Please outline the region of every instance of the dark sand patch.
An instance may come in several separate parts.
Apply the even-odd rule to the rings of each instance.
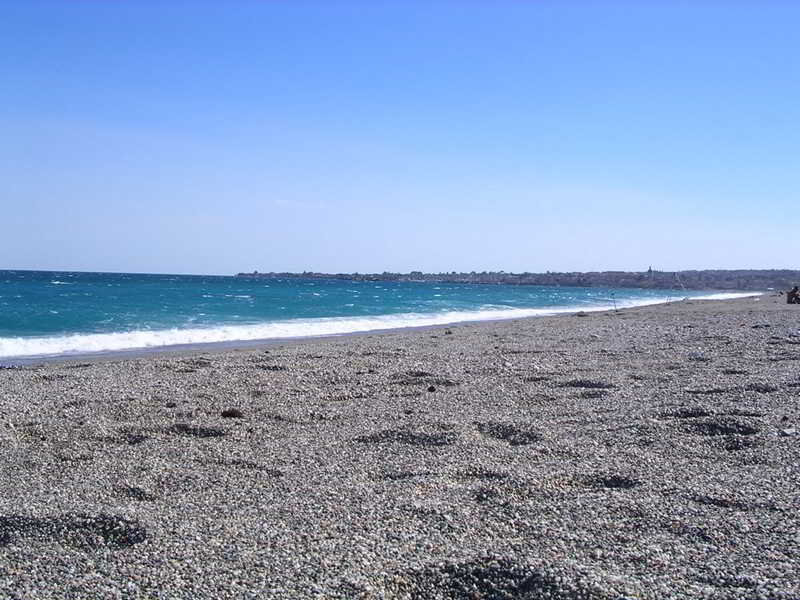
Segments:
[[[430,433],[405,430],[399,430],[389,429],[371,434],[358,437],[354,440],[360,443],[371,444],[387,444],[396,443],[410,445],[420,447],[439,447],[453,444],[458,440],[458,435],[453,432]]]
[[[511,422],[476,422],[475,424],[479,432],[484,435],[498,440],[506,442],[512,446],[516,446],[532,444],[542,440],[542,436],[535,428],[528,424]]]
[[[94,550],[104,548],[125,548],[144,541],[147,537],[147,532],[137,521],[106,514],[89,515],[85,514],[66,514],[55,517],[45,517],[41,518],[16,515],[0,516],[0,546],[17,543],[23,539],[61,543],[83,550]]]
[[[583,379],[574,379],[563,383],[562,382],[561,387],[578,388],[607,390],[614,389],[614,385],[606,381]]]
[[[746,436],[753,435],[759,432],[759,428],[753,426],[746,422],[728,417],[718,416],[719,417],[709,418],[703,421],[691,424],[691,430],[698,434],[706,436],[727,436],[731,435],[742,436]]]
[[[157,499],[155,495],[148,492],[142,488],[137,486],[121,486],[117,488],[117,492],[120,496],[138,501],[154,502]]]
[[[226,434],[223,430],[216,428],[183,423],[178,423],[168,428],[168,431],[179,434],[189,436],[200,438],[224,437]]]
[[[556,575],[504,558],[480,558],[473,561],[440,563],[396,577],[394,585],[390,588],[393,593],[406,594],[413,600],[429,600],[433,598],[444,600],[509,600],[515,598],[523,600],[608,600],[616,596],[602,593],[591,585],[584,585],[578,577],[566,577],[563,569]]]

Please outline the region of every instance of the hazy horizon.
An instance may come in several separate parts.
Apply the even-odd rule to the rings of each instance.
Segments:
[[[417,269],[402,271],[390,271],[386,270],[372,271],[313,271],[309,270],[289,271],[284,270],[268,271],[254,269],[260,274],[272,274],[289,273],[294,275],[306,273],[312,273],[336,275],[346,274],[359,275],[381,275],[385,273],[406,275],[416,272],[421,272],[428,275],[443,274],[498,273],[504,273],[510,275],[522,274],[569,273],[596,273],[609,272],[632,273],[646,273],[649,269],[608,269],[585,271],[557,271],[553,270],[533,271],[479,270],[472,269],[465,271],[444,270],[438,271],[422,271]],[[1,267],[0,271],[42,272],[63,273],[85,273],[146,275],[169,276],[229,277],[233,277],[242,274],[252,274],[254,270],[227,273],[171,272],[115,271],[74,270],[68,269],[18,269]],[[782,268],[683,269],[677,270],[669,270],[654,267],[653,271],[664,273],[677,273],[695,271],[800,271],[800,269]]]

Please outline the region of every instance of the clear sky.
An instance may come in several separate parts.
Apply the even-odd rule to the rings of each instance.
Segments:
[[[545,271],[722,268],[800,268],[800,2],[782,1],[396,1],[74,1],[0,0],[0,268],[229,274],[256,269],[262,271]]]

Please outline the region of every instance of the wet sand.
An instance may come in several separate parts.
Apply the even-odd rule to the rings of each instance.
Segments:
[[[634,309],[311,340],[246,349],[58,363],[0,370],[0,484],[0,597],[5,598],[679,598],[800,598],[800,308],[774,296],[722,301],[690,301]]]

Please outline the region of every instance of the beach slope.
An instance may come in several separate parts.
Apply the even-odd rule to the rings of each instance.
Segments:
[[[0,369],[0,598],[305,598],[800,599],[800,308],[777,296],[723,301],[688,301],[635,309],[314,340],[233,351],[214,351]]]

